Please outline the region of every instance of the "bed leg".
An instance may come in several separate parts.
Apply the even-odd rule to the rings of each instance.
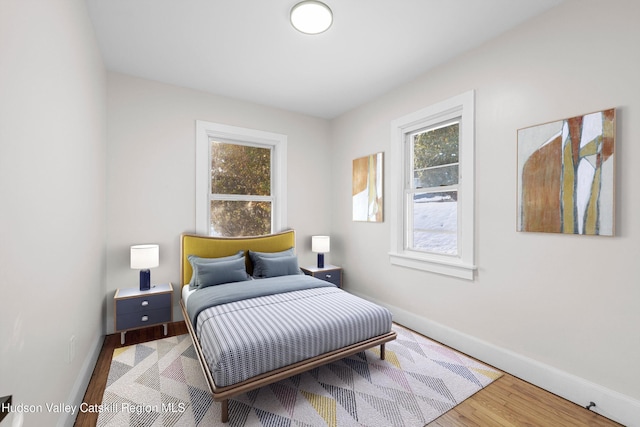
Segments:
[[[221,422],[223,423],[227,423],[229,418],[228,413],[228,399],[224,399],[226,400],[221,401]]]
[[[384,343],[380,345],[380,358],[381,360],[385,360],[385,343]]]

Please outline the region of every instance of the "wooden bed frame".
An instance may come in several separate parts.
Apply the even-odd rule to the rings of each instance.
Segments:
[[[380,358],[385,359],[385,343],[396,339],[396,333],[392,331],[297,363],[259,375],[239,383],[224,387],[218,387],[215,383],[192,325],[181,297],[180,304],[185,321],[214,401],[221,402],[221,422],[228,422],[228,399],[233,397],[304,372],[322,365],[333,362],[371,348],[380,345]],[[295,246],[295,234],[294,230],[290,230],[276,234],[256,237],[228,238],[202,236],[191,234],[182,234],[181,239],[181,286],[188,285],[192,274],[191,266],[187,259],[189,255],[212,258],[232,255],[241,250],[263,252],[279,252]],[[252,267],[247,259],[247,270],[250,274]]]

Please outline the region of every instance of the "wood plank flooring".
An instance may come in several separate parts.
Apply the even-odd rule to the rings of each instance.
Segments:
[[[570,427],[592,426],[597,427],[612,427],[621,425],[577,405],[510,375],[506,374],[494,382],[429,424],[429,427]],[[83,401],[93,406],[101,403],[108,375],[112,355],[115,348],[122,347],[119,333],[105,336],[104,343]],[[127,332],[124,346],[164,338],[162,325],[145,329]],[[96,425],[98,415],[94,413],[79,413],[73,426],[80,427],[92,427]],[[168,325],[168,336],[187,334],[185,322],[175,322]]]

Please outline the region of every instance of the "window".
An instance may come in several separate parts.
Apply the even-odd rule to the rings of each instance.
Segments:
[[[397,197],[391,202],[396,204],[390,211],[392,234],[390,259],[393,264],[445,274],[473,280],[474,218],[474,95],[471,91],[400,118],[392,122],[391,161],[391,184]]]
[[[460,116],[447,123],[440,123],[408,135],[405,148],[409,159],[406,194],[407,194],[407,248],[416,251],[453,255],[458,255],[457,238],[458,223],[457,214],[459,163],[459,134]]]
[[[242,236],[252,236],[270,234],[272,229],[272,207],[273,203],[271,179],[272,147],[266,146],[257,146],[240,143],[225,142],[217,139],[210,139],[211,156],[210,235],[233,237]]]
[[[268,234],[283,229],[286,225],[286,136],[277,134],[201,121],[196,122],[196,232],[200,234],[226,236],[230,237]]]

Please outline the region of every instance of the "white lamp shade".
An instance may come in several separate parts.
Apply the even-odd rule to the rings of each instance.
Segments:
[[[131,269],[147,269],[157,267],[159,264],[159,246],[155,244],[146,244],[144,245],[139,245],[131,246],[130,255],[130,263]]]
[[[332,24],[333,18],[331,9],[325,4],[319,1],[310,0],[306,0],[295,5],[292,9],[290,15],[290,19],[293,26],[299,31],[306,34],[318,34],[327,30]]]
[[[330,236],[312,236],[312,251],[318,253],[326,253],[330,252]]]

